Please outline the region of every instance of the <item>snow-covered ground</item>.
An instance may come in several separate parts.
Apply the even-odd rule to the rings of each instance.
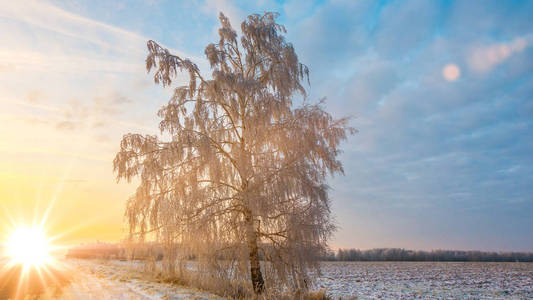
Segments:
[[[511,263],[453,262],[328,262],[322,264],[323,275],[318,277],[317,284],[318,288],[325,288],[328,294],[336,299],[340,297],[348,299],[357,297],[359,299],[533,299],[533,263]]]
[[[91,300],[122,299],[126,300],[133,299],[163,299],[168,300],[173,299],[224,299],[215,295],[192,288],[183,287],[178,285],[161,282],[157,282],[154,278],[143,271],[143,264],[136,262],[93,260],[63,259],[54,264],[55,268],[50,267],[28,274],[34,274],[22,282],[30,282],[31,288],[24,288],[27,284],[18,284],[21,268],[13,267],[8,272],[6,267],[0,277],[0,300],[16,297],[21,299],[28,296],[32,297],[39,294],[39,299],[61,300]],[[68,279],[59,282],[59,277]]]
[[[190,288],[164,283],[155,282],[144,277],[138,266],[125,264],[118,261],[73,260],[69,259],[67,263],[76,270],[74,277],[71,283],[63,288],[62,292],[58,299],[170,299],[223,299],[215,295]]]
[[[351,299],[433,299],[533,299],[533,263],[479,263],[461,262],[457,263],[445,262],[328,262],[322,264],[323,274],[317,278],[317,288],[325,288],[328,294],[334,298]],[[142,277],[143,264],[138,262],[74,260],[69,263],[79,270],[80,278],[64,290],[63,299],[222,299],[213,295],[193,289],[161,283],[155,283]]]
[[[333,299],[405,299],[533,299],[533,263],[460,263],[438,262],[328,262],[322,264],[323,274],[317,278],[317,289],[325,289]],[[61,261],[61,265],[71,279],[69,283],[44,295],[43,299],[92,299],[96,300],[103,299],[222,299],[221,297],[199,290],[155,281],[153,277],[144,272],[144,264],[140,262],[66,259]],[[0,299],[3,299],[0,287]]]

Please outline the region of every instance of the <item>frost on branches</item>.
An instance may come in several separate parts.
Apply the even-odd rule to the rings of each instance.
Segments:
[[[148,42],[147,71],[154,71],[155,83],[169,87],[177,76],[188,76],[188,85],[178,86],[169,102],[159,110],[161,136],[127,134],[122,138],[120,150],[113,161],[118,180],[139,177],[140,183],[135,194],[127,202],[126,214],[132,237],[143,239],[150,234],[164,246],[164,270],[175,277],[187,272],[184,261],[194,255],[198,262],[198,273],[230,285],[246,282],[255,293],[308,289],[311,281],[307,273],[318,268],[317,259],[327,247],[327,241],[335,228],[331,215],[326,176],[343,172],[342,163],[337,159],[339,143],[356,130],[348,126],[348,118],[335,119],[318,104],[311,104],[306,100],[298,107],[293,107],[292,98],[298,94],[307,97],[302,82],[308,80],[308,68],[300,63],[292,45],[284,39],[285,28],[275,22],[276,14],[251,15],[241,24],[242,34],[240,39],[226,17],[220,13],[219,42],[206,47],[205,52],[212,70],[211,77],[204,77],[195,63],[171,53],[153,41]]]

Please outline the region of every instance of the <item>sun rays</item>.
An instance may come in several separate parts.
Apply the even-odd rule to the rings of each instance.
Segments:
[[[58,252],[64,247],[54,244],[55,236],[47,236],[44,226],[39,226],[37,223],[30,226],[23,224],[13,224],[9,230],[11,232],[4,237],[2,242],[3,253],[0,259],[0,291],[7,293],[9,297],[16,299],[24,299],[27,295],[43,293],[48,287],[55,286],[60,282],[64,282],[65,275],[68,271],[67,267],[57,257]]]
[[[15,229],[11,234],[7,244],[7,254],[10,260],[14,263],[33,266],[43,265],[49,263],[51,259],[50,254],[51,246],[46,236],[40,228],[28,227],[23,226]]]
[[[17,214],[16,210],[10,210],[2,204],[4,219],[0,224],[0,228],[3,233],[0,237],[0,297],[5,296],[15,299],[23,299],[27,296],[45,293],[68,281],[68,275],[71,271],[61,258],[67,246],[61,244],[62,237],[71,232],[73,228],[67,228],[58,232],[53,230],[56,217],[51,217],[59,197],[64,187],[64,183],[68,178],[74,161],[67,168],[51,196],[44,198],[39,191],[35,196],[33,210],[27,208],[23,214]]]

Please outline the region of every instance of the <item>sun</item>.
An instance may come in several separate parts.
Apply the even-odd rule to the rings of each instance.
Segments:
[[[13,263],[36,266],[43,265],[49,262],[51,258],[50,253],[51,248],[48,239],[41,229],[33,227],[17,227],[11,234],[8,240],[7,247],[7,253]]]

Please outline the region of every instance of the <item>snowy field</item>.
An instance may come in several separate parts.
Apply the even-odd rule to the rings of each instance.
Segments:
[[[323,264],[323,273],[318,282],[318,287],[326,289],[328,294],[335,298],[382,299],[533,299],[533,263],[504,263],[442,262],[329,262]]]
[[[461,263],[439,262],[323,262],[323,274],[317,279],[317,288],[326,290],[333,299],[488,299],[533,299],[533,263]],[[54,288],[42,295],[41,299],[212,299],[223,299],[218,296],[194,289],[158,282],[144,275],[142,263],[113,261],[68,259],[63,262],[68,266],[70,282],[58,289]],[[3,299],[1,291],[0,299]]]
[[[143,277],[139,267],[118,261],[68,260],[68,263],[78,271],[72,283],[64,288],[60,299],[164,299],[168,300],[183,299],[223,299],[217,296],[191,288],[182,287],[165,283],[155,282]]]
[[[167,300],[182,299],[222,299],[222,298],[212,294],[194,289],[153,281],[143,275],[138,264],[126,263],[118,261],[83,260],[69,259],[61,261],[62,265],[69,270],[64,272],[68,274],[70,282],[59,287],[50,287],[46,291],[42,292],[38,299],[62,299],[66,300],[83,299],[93,300],[136,299],[163,299]],[[3,294],[0,287],[0,300],[7,299],[6,293]],[[50,285],[54,285],[49,279]]]

